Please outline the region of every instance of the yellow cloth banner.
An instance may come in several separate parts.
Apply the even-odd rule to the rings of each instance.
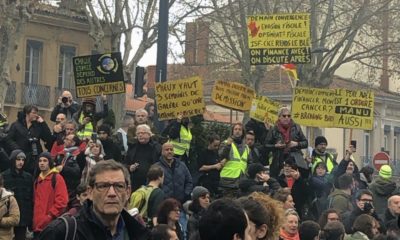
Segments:
[[[241,111],[249,111],[251,107],[252,101],[255,95],[255,91],[251,88],[239,83],[233,82],[229,82],[217,80],[212,90],[212,101],[219,105],[229,108]]]
[[[292,117],[298,124],[307,126],[320,127],[324,127],[328,128],[332,127],[371,130],[373,126],[374,92],[365,90],[359,90],[355,91],[344,89],[327,89],[307,88],[295,87],[292,103]]]
[[[250,117],[256,120],[263,122],[267,122],[271,124],[273,124],[278,120],[278,116],[277,116],[280,105],[278,102],[273,101],[268,98],[264,96],[257,96],[253,99],[250,113]]]
[[[187,79],[175,80],[156,84],[156,94],[157,108],[158,116],[160,120],[176,119],[178,114],[182,112],[183,117],[187,117],[204,114],[205,106],[203,95],[203,85],[201,77],[192,77]]]

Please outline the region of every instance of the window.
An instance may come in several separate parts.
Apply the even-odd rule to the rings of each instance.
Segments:
[[[27,40],[26,51],[25,73],[25,84],[29,85],[34,84],[38,84],[39,82],[41,63],[42,51],[43,47],[43,43],[38,41],[32,40]]]
[[[384,151],[388,151],[388,136],[386,135],[384,135],[384,140],[383,147]]]
[[[61,46],[60,48],[59,61],[58,82],[58,87],[64,89],[73,89],[75,85],[73,81],[73,67],[72,62],[75,55],[75,49],[74,47],[66,46]]]

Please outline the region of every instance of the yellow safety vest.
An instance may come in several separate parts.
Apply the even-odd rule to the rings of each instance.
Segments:
[[[246,144],[245,149],[241,156],[235,144],[233,142],[231,145],[230,155],[229,159],[225,164],[223,168],[220,173],[220,177],[228,178],[232,178],[234,179],[240,177],[241,173],[245,173],[247,168],[247,164],[248,158],[250,151],[249,147]]]
[[[332,154],[328,153],[326,155],[326,161],[325,163],[327,167],[327,172],[330,173],[336,165],[334,162],[334,158]],[[323,162],[323,161],[324,160],[317,155],[314,157],[314,161],[312,165],[312,173],[314,173],[314,171],[318,163]]]
[[[177,155],[181,156],[186,153],[187,155],[189,154],[190,144],[190,143],[192,139],[192,135],[189,129],[188,129],[182,125],[181,124],[180,133],[180,138],[178,142],[177,139],[170,140],[173,145],[174,149],[174,154]]]
[[[80,139],[89,138],[89,140],[92,136],[93,130],[93,126],[91,122],[88,122],[83,129],[78,132],[77,131],[77,135]],[[83,122],[84,115],[82,112],[79,119],[79,123],[82,124]]]

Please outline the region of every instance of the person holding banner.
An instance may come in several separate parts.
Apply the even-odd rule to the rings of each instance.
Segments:
[[[103,112],[96,112],[96,98],[84,98],[82,102],[82,106],[80,110],[73,115],[73,119],[77,125],[77,136],[81,139],[91,139],[93,132],[96,132],[97,121],[108,116],[108,107],[106,95],[102,95],[103,107]]]
[[[308,166],[302,154],[301,149],[308,148],[308,142],[301,129],[301,127],[292,120],[290,110],[288,107],[281,107],[278,112],[278,120],[274,126],[269,132],[267,136],[265,145],[268,150],[272,151],[272,161],[270,165],[270,173],[271,177],[277,178],[282,170],[284,160],[290,156],[294,157],[297,167],[304,169],[308,169]]]
[[[179,113],[177,117],[176,121],[172,121],[170,124],[171,126],[166,128],[170,129],[169,130],[169,134],[168,135],[174,148],[174,157],[181,160],[181,161],[185,163],[188,168],[189,164],[189,157],[190,145],[192,138],[191,129],[190,131],[189,125],[190,121],[188,117],[183,117],[182,113]]]

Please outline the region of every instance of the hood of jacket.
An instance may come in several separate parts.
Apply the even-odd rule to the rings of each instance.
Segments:
[[[22,150],[18,149],[14,150],[13,150],[10,155],[9,157],[10,163],[10,169],[14,172],[16,165],[16,158],[19,153],[23,152]],[[25,162],[26,164],[26,161]],[[25,164],[24,165],[25,167]]]
[[[377,195],[382,196],[387,196],[391,195],[396,188],[396,183],[393,181],[384,179],[379,176],[379,177],[374,180],[370,187]]]
[[[330,195],[332,197],[341,196],[349,199],[350,202],[351,200],[351,195],[348,194],[343,191],[344,190],[339,189],[335,189]]]

